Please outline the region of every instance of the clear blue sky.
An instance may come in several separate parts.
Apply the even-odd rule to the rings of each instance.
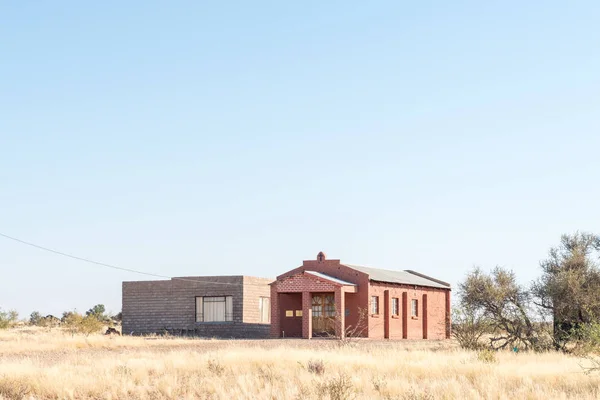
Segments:
[[[525,284],[538,274],[538,263],[563,234],[578,230],[600,232],[600,3],[596,1],[466,2],[343,1],[205,3],[201,2],[3,2],[0,11],[0,232],[99,261],[170,276],[242,274],[272,277],[315,257],[319,250],[347,262],[391,269],[414,269],[456,284],[473,265],[511,267]],[[145,277],[96,267],[43,252],[0,238],[0,307],[28,314],[33,310],[57,314],[74,307],[83,312],[97,302],[116,312],[120,309],[121,282]]]

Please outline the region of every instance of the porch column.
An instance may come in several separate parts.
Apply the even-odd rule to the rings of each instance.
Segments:
[[[336,288],[334,293],[336,314],[337,316],[335,323],[335,331],[336,337],[341,339],[345,338],[345,295],[343,287]]]
[[[389,340],[390,336],[390,317],[390,291],[385,289],[384,294],[384,302],[383,306],[384,312],[384,338]]]
[[[407,292],[403,292],[402,295],[402,338],[407,340],[408,336],[408,305]]]
[[[302,294],[302,337],[308,339],[312,339],[312,297],[310,292],[304,291]]]
[[[428,311],[427,294],[423,294],[422,299],[422,323],[423,339],[428,339],[428,314],[427,316]]]
[[[450,339],[451,337],[451,313],[450,290],[445,290],[446,294],[445,298],[446,302],[446,317],[446,339]]]

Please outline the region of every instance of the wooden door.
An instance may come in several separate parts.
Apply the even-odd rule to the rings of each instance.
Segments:
[[[316,293],[312,295],[312,324],[313,336],[328,336],[333,335],[335,331],[334,327],[335,311],[335,301],[334,294],[330,293]]]

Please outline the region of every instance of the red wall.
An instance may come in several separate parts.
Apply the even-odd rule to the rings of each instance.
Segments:
[[[302,337],[302,317],[297,315],[296,316],[298,310],[302,310],[302,293],[279,293],[279,303],[280,311],[279,309],[280,327],[281,331],[285,333],[285,337]],[[287,317],[286,313],[287,309],[293,312],[293,317]]]
[[[334,291],[326,288],[327,284],[322,281],[318,286],[324,287],[296,287],[296,283],[300,284],[301,279],[289,278],[305,271],[313,271],[322,273],[357,285],[357,293],[345,293],[345,321],[347,327],[357,325],[359,318],[359,310],[363,310],[368,315],[367,320],[368,327],[361,336],[367,336],[371,338],[384,338],[385,315],[384,294],[385,290],[389,290],[389,302],[394,298],[399,298],[399,318],[389,316],[389,339],[396,339],[423,339],[423,295],[427,294],[427,315],[426,322],[428,339],[443,339],[447,337],[447,295],[449,296],[449,289],[443,289],[423,287],[417,287],[406,285],[372,282],[368,280],[368,275],[341,264],[339,260],[306,260],[301,267],[296,268],[277,277],[277,282],[273,283],[273,288],[281,292],[289,291],[296,292],[304,290],[316,291]],[[379,296],[379,315],[375,316],[371,315],[370,302],[371,296]],[[284,318],[272,311],[272,318],[280,317],[282,321],[272,321],[272,335],[277,332]],[[414,318],[410,316],[412,299],[418,299],[418,317]],[[402,299],[406,292],[408,314],[404,317]],[[403,336],[403,318],[406,318],[407,332]],[[392,308],[390,303],[389,308],[390,315]],[[275,295],[273,291],[271,298]]]
[[[318,272],[352,283],[357,284],[357,293],[345,293],[345,309],[349,310],[349,314],[345,314],[345,323],[346,327],[354,327],[358,324],[359,316],[359,310],[363,310],[367,311],[368,301],[368,288],[369,284],[368,275],[340,264],[340,260],[325,260],[321,262],[314,260],[306,260],[301,267],[292,270],[277,277],[278,282],[284,278],[299,274],[305,271],[311,271]],[[356,329],[363,332],[360,336],[366,336],[368,331],[365,326],[365,329]],[[364,321],[365,325],[368,323]]]
[[[406,285],[371,282],[369,292],[369,303],[371,296],[379,296],[379,316],[371,316],[369,307],[369,338],[384,338],[384,290],[389,290],[389,302],[394,298],[399,298],[399,318],[389,317],[390,330],[390,339],[403,339],[403,333],[402,325],[404,317],[402,303],[402,293],[407,292],[407,313],[406,317],[407,329],[406,339],[423,339],[423,295],[427,293],[427,339],[446,339],[446,294],[447,290],[434,288],[417,287]],[[418,299],[418,318],[411,317],[411,299]],[[391,314],[392,308],[390,304],[389,309]]]

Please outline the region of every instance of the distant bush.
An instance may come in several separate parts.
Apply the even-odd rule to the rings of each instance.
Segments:
[[[15,324],[17,322],[18,318],[18,314],[17,312],[13,310],[7,311],[2,311],[0,308],[0,329],[5,329],[9,328]]]
[[[98,319],[92,315],[86,315],[85,317],[75,311],[64,312],[61,321],[62,325],[73,335],[77,333],[88,335],[99,332],[102,328],[104,326],[103,322]]]
[[[37,311],[35,311],[30,314],[29,324],[35,326],[41,326],[42,324],[43,318],[41,314]]]

